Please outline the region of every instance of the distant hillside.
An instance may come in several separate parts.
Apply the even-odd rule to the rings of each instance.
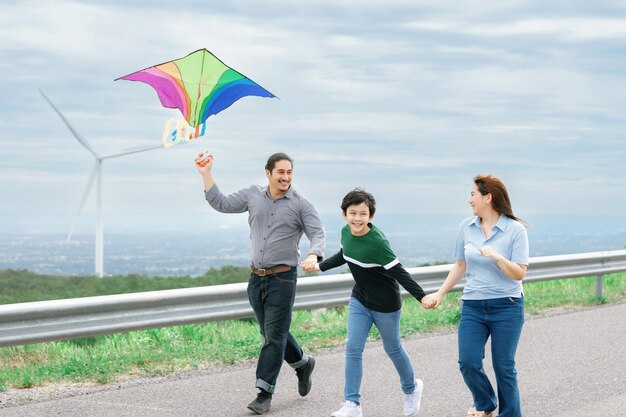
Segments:
[[[242,282],[247,282],[250,270],[246,267],[224,266],[218,269],[212,268],[203,275],[196,277],[185,276],[179,277],[153,277],[133,274],[122,276],[109,276],[102,278],[91,276],[62,276],[38,274],[27,270],[16,270],[10,269],[0,270],[0,304],[72,298],[170,289],[195,287]]]

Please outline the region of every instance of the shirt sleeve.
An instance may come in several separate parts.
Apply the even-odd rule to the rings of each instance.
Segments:
[[[529,265],[529,245],[527,233],[526,229],[522,225],[521,228],[515,235],[512,242],[511,261],[520,264],[525,265]]]
[[[319,264],[320,270],[323,272],[340,266],[346,263],[345,257],[344,259],[343,255],[343,251],[341,248],[340,251],[334,255],[328,258]]]
[[[465,230],[465,221],[460,224],[456,240],[454,254],[453,258],[456,262],[456,260],[466,261],[465,256],[465,238],[464,234]]]
[[[248,194],[250,189],[243,189],[227,196],[222,193],[216,183],[209,190],[205,192],[205,197],[212,208],[219,212],[226,213],[241,213],[247,211],[248,207]]]
[[[303,203],[302,215],[303,229],[305,234],[310,242],[310,248],[308,252],[310,254],[315,254],[320,262],[323,257],[325,246],[325,231],[320,217],[314,206],[308,201],[304,200]]]
[[[415,281],[402,265],[398,263],[393,267],[389,270],[392,274],[396,281],[407,291],[414,297],[421,302],[422,298],[426,295],[424,291],[420,285]]]

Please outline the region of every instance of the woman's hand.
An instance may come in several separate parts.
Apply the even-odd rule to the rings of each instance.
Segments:
[[[525,277],[527,269],[527,265],[519,264],[513,262],[507,259],[491,247],[489,246],[482,246],[479,250],[482,255],[487,257],[491,259],[496,262],[501,271],[507,276],[512,279],[521,281]]]
[[[478,249],[481,254],[491,259],[496,262],[503,260],[504,258],[501,254],[491,247],[492,246],[485,245]]]

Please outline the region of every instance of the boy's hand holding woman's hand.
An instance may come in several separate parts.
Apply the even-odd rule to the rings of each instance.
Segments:
[[[424,309],[434,309],[438,307],[441,303],[443,299],[443,295],[438,292],[433,293],[429,294],[422,298],[421,302]]]

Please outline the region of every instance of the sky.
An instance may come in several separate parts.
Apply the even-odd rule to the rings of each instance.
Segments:
[[[207,135],[193,143],[106,160],[103,165],[104,226],[187,229],[245,222],[243,217],[211,214],[203,195],[201,178],[193,164],[194,156],[207,149],[215,155],[214,178],[226,194],[253,184],[266,184],[263,167],[269,154],[286,151],[294,160],[294,185],[323,213],[337,213],[344,193],[359,185],[376,195],[379,213],[423,216],[443,214],[461,218],[472,215],[467,203],[473,176],[484,171],[499,176],[508,187],[516,215],[523,218],[570,215],[588,216],[588,226],[604,217],[624,216],[626,201],[626,1],[452,1],[390,0],[380,1],[332,0],[218,1],[135,1],[82,2],[37,0],[3,2],[0,24],[0,228],[16,231],[67,230],[78,207],[94,161],[39,93],[41,89],[101,156],[136,147],[158,145],[167,119],[180,117],[178,110],[162,108],[154,90],[146,84],[113,80],[130,73],[205,48],[276,95],[277,99],[246,97],[207,121]],[[92,230],[96,195],[92,192],[79,219],[79,229]]]

